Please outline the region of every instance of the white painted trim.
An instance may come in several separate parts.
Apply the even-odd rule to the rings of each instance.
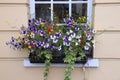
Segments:
[[[34,0],[30,0],[30,18],[35,18],[35,1]]]
[[[51,0],[51,21],[53,21],[54,14],[53,5],[53,0]]]
[[[92,22],[92,0],[88,0],[88,4],[87,11],[87,22],[90,23]]]
[[[72,4],[76,4],[77,3],[82,4],[83,3],[87,3],[88,7],[87,8],[87,22],[90,23],[92,22],[92,0],[84,1],[71,1],[73,0],[65,1],[52,1],[54,0],[50,1],[40,1],[30,0],[30,14],[31,18],[35,18],[35,4],[51,4],[51,20],[53,20],[53,4],[69,4],[69,16],[72,16]]]
[[[72,15],[72,7],[71,0],[69,0],[69,17],[73,16]]]
[[[99,60],[97,59],[89,59],[87,63],[85,65],[79,64],[75,64],[74,67],[88,67],[95,68],[99,67]],[[29,59],[27,58],[25,59],[24,60],[24,67],[45,67],[45,64],[43,63],[30,63]],[[51,64],[51,67],[66,67],[66,64],[59,64],[55,63],[57,64]]]

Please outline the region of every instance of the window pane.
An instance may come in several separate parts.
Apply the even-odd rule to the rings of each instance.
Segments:
[[[49,0],[34,0],[37,1],[51,1]]]
[[[68,17],[69,15],[69,5],[67,4],[54,4],[54,21],[59,22],[63,22],[63,19],[64,17]]]
[[[74,1],[89,1],[87,0],[71,0]]]
[[[87,12],[87,4],[72,4],[72,16],[76,18],[80,17],[84,17],[85,18],[84,21],[81,22],[86,22]]]
[[[70,1],[68,0],[52,0],[55,1]]]
[[[39,19],[37,18],[42,18],[48,20],[52,19],[51,18],[50,14],[51,16],[50,11],[51,13],[50,4],[36,4],[35,7],[36,18]]]

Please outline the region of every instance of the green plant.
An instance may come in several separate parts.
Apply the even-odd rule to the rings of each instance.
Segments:
[[[60,26],[53,22],[48,22],[42,19],[37,20],[35,19],[29,20],[28,23],[28,28],[22,27],[21,28],[20,33],[19,33],[17,38],[12,37],[11,39],[7,44],[11,46],[15,49],[21,49],[25,48],[28,49],[29,53],[33,55],[36,55],[35,58],[36,59],[40,58],[39,59],[43,58],[44,61],[45,59],[45,65],[44,80],[47,80],[48,75],[49,71],[49,69],[51,62],[52,57],[53,59],[54,52],[58,52],[62,50],[64,51],[65,56],[63,59],[64,63],[67,63],[67,66],[65,72],[65,76],[64,80],[70,80],[71,73],[74,68],[74,65],[76,61],[83,60],[86,56],[84,51],[87,50],[88,50],[93,46],[94,30],[86,24],[81,24],[79,21],[79,19],[75,19],[76,21],[71,17],[70,18],[64,19],[65,25],[62,25]]]

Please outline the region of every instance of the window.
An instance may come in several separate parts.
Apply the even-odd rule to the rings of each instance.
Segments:
[[[30,7],[31,17],[34,18],[32,17],[37,18],[41,18],[49,20],[57,21],[62,22],[64,17],[68,17],[73,16],[73,17],[80,16],[82,17],[83,16],[87,17],[87,22],[91,22],[92,6],[92,0],[30,0]]]
[[[86,21],[87,22],[91,22],[92,6],[92,0],[30,0],[30,7],[31,17],[34,18],[41,18],[49,21],[51,20],[55,22],[55,21],[62,22],[64,17],[71,17],[69,16],[76,17],[81,16],[81,17],[85,16],[87,18]],[[87,56],[87,57],[92,58],[93,56],[93,48],[88,51],[85,51],[85,52]]]

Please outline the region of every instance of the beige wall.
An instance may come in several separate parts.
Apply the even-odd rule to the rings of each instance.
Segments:
[[[87,80],[120,80],[120,55],[120,22],[119,24],[120,18],[120,0],[94,0],[93,3],[93,22],[94,28],[98,30],[99,32],[96,36],[96,46],[94,52],[94,58],[98,58],[100,62],[100,64],[99,68],[86,68],[86,76]],[[25,68],[23,65],[23,61],[24,57],[27,57],[27,51],[23,50],[24,51],[16,51],[11,49],[7,46],[5,44],[10,38],[12,36],[16,36],[16,33],[18,33],[18,31],[21,25],[22,24],[26,26],[27,26],[27,21],[29,14],[29,9],[28,0],[0,0],[0,72],[0,80],[43,80],[43,76],[44,68]],[[50,70],[50,74],[48,80],[63,80],[64,78],[64,69],[66,68],[58,68],[52,67]],[[82,68],[75,68],[75,69],[72,74],[72,80],[83,80],[84,72],[83,74]]]

